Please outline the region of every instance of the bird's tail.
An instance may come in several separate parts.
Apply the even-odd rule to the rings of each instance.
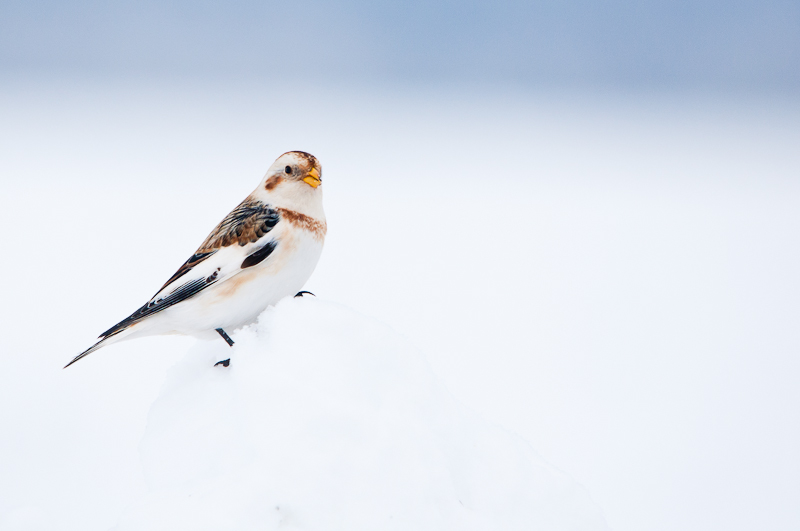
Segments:
[[[64,368],[66,368],[83,358],[105,346],[112,344],[125,338],[133,331],[129,328],[126,328],[117,332],[101,338],[101,339],[89,348],[72,359]]]

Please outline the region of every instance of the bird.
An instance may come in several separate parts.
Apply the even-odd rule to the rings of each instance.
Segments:
[[[181,334],[207,339],[220,336],[232,347],[234,343],[227,332],[253,323],[265,309],[302,288],[314,270],[321,255],[327,228],[322,201],[322,168],[316,157],[303,151],[291,151],[283,154],[271,165],[257,187],[217,225],[189,259],[184,262],[151,299],[130,315],[101,334],[96,343],[72,359],[65,368],[103,347],[119,341],[152,335]],[[216,364],[229,365],[229,359]],[[296,297],[311,292],[299,291]]]

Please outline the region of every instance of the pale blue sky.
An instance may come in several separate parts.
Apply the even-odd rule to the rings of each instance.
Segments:
[[[310,0],[277,3],[245,1],[219,2],[181,0],[173,2],[28,1],[4,0],[0,5],[0,66],[4,79],[28,75],[115,76],[262,77],[290,83],[307,79],[378,83],[512,83],[527,86],[587,86],[705,88],[795,88],[800,86],[800,2],[796,0],[688,1],[569,0],[560,2],[408,1],[400,2],[352,0],[337,2]]]

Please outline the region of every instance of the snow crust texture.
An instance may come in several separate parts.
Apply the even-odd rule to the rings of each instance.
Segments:
[[[388,327],[334,303],[306,298],[288,299],[263,313],[257,324],[237,333],[232,351],[221,342],[198,342],[170,372],[160,395],[152,407],[140,451],[149,494],[125,509],[116,531],[292,529],[405,530],[593,530],[608,529],[601,513],[581,486],[544,462],[521,438],[483,420],[456,401],[436,379],[417,350]],[[213,367],[214,362],[231,355],[231,367]]]

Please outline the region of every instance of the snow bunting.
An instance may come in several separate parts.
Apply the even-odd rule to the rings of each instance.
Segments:
[[[129,316],[103,333],[98,342],[74,358],[65,368],[102,347],[124,339],[161,334],[183,334],[209,338],[217,333],[232,346],[233,342],[226,332],[254,322],[264,309],[300,289],[312,273],[321,255],[327,226],[322,204],[321,166],[315,157],[307,153],[296,151],[283,154],[273,163],[256,189],[217,226],[195,252],[148,302]]]

